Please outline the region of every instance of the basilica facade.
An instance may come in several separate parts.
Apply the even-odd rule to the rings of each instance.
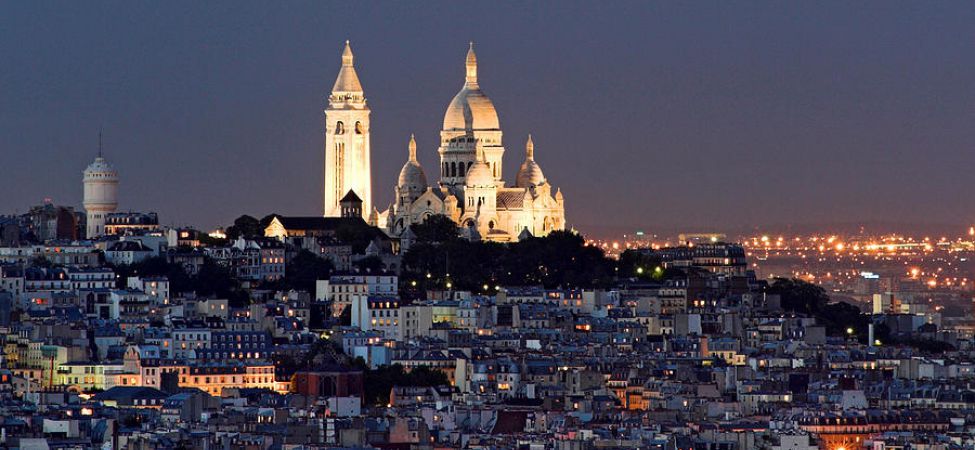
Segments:
[[[505,151],[498,114],[492,102],[481,89],[478,80],[477,59],[471,44],[465,62],[465,82],[447,107],[440,132],[438,182],[429,184],[426,172],[417,159],[417,144],[412,135],[408,145],[408,157],[394,187],[394,201],[383,211],[363,205],[367,220],[385,231],[391,237],[408,239],[411,234],[410,225],[420,223],[434,215],[446,216],[459,225],[467,239],[509,242],[530,236],[542,236],[565,227],[564,200],[562,193],[548,182],[535,158],[534,144],[530,135],[526,140],[523,161],[512,185],[508,186],[503,178],[502,162]],[[364,99],[356,77],[355,87],[360,90],[351,94],[352,98],[363,99],[357,123],[366,123],[362,136],[366,142],[358,144],[368,159],[368,111],[363,117]],[[330,142],[334,146],[335,139],[329,140],[329,110],[326,111],[326,181],[329,176],[329,164],[337,159],[329,157]],[[348,75],[351,65],[351,51],[347,45],[342,67],[336,86]],[[334,196],[344,189],[333,183],[330,187]],[[367,174],[352,177],[369,180]],[[334,89],[330,100],[337,95]],[[326,202],[326,216],[330,205]],[[350,95],[346,90],[339,95]],[[357,191],[351,185],[348,190]]]

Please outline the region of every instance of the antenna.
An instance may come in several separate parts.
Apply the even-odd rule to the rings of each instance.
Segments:
[[[102,156],[102,128],[100,127],[98,135],[98,157],[101,158]]]

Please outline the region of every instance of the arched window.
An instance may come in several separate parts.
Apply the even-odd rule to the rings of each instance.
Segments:
[[[355,134],[362,135],[360,134],[364,134],[364,128],[362,124],[362,123],[357,121],[355,125]]]
[[[456,162],[451,162],[451,168],[450,172],[451,172],[450,176],[455,177],[457,176],[457,166]]]
[[[341,120],[336,123],[334,134],[339,135],[343,135],[345,132],[344,124]]]
[[[463,177],[465,174],[465,165],[462,161],[459,165],[459,176]]]
[[[489,229],[494,229],[495,225],[494,221],[492,220],[493,221],[489,221],[488,225]]]

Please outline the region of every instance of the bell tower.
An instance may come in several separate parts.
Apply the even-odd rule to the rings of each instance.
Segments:
[[[351,190],[362,202],[362,214],[368,214],[372,210],[371,195],[370,122],[369,123],[370,110],[366,102],[362,87],[353,64],[353,55],[349,42],[347,40],[342,56],[342,65],[328,100],[329,104],[325,111],[324,181],[323,192],[324,203],[323,214],[327,217],[338,217],[342,215],[340,202]]]

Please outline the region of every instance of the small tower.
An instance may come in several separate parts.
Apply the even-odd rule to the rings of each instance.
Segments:
[[[83,204],[87,215],[86,238],[90,239],[103,235],[105,228],[106,216],[116,211],[118,206],[117,196],[119,180],[118,174],[114,167],[106,161],[102,154],[101,143],[101,134],[99,134],[99,152],[95,159],[86,169],[83,173],[83,183],[84,187]]]
[[[342,64],[328,100],[328,106],[325,110],[325,126],[323,214],[329,218],[341,215],[340,200],[349,191],[353,189],[362,199],[365,214],[372,210],[371,193],[370,124],[369,120],[370,110],[365,99],[363,89],[354,66],[354,59],[350,44],[347,40],[341,57]]]
[[[354,191],[350,190],[340,201],[341,217],[346,218],[363,218],[363,201],[358,197]]]

